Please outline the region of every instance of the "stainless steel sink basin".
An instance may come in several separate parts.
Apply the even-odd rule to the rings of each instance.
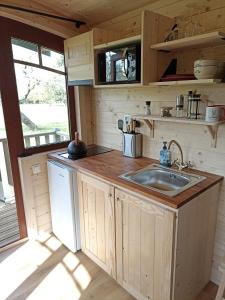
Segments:
[[[164,167],[159,165],[154,164],[147,167],[134,172],[129,172],[121,175],[120,177],[126,180],[159,192],[172,197],[195,185],[205,179],[205,177],[179,171],[176,171],[172,169]]]

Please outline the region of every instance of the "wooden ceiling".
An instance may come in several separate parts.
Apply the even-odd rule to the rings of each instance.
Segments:
[[[190,13],[194,9],[197,11],[202,10],[209,11],[211,6],[217,6],[219,2],[221,4],[224,0],[160,0],[0,0],[0,3],[17,6],[24,8],[57,15],[78,19],[86,22],[88,26],[82,26],[79,30],[71,23],[66,22],[32,14],[0,7],[0,15],[8,17],[48,31],[64,37],[70,37],[88,30],[92,27],[110,20],[118,17],[126,13],[136,10],[140,11],[146,9],[171,17],[179,16],[185,14],[188,10]]]
[[[148,4],[159,0],[97,0],[44,0],[46,1],[37,0],[35,1],[28,1],[31,2],[44,3],[47,9],[60,13],[64,12],[63,13],[68,16],[72,17],[76,17],[80,16],[80,18],[87,21],[90,26],[95,25],[111,19],[115,17]]]
[[[6,8],[0,8],[0,15],[8,17],[47,30],[65,37],[74,35],[77,32],[85,31],[93,26],[141,7],[159,1],[157,0],[44,0],[2,0],[0,3],[17,6],[43,12],[78,19],[86,22],[87,26],[77,30],[73,24],[44,17],[34,15]]]

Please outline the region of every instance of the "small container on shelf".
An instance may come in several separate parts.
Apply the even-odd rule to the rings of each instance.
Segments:
[[[161,112],[160,116],[163,117],[172,117],[171,113],[170,112],[173,108],[174,107],[170,107],[166,106],[167,107],[161,107],[160,110],[161,108]]]
[[[151,115],[151,110],[150,105],[151,107],[151,101],[146,101],[145,104],[146,104],[145,109],[145,115]]]
[[[176,116],[177,118],[181,118],[184,117],[184,97],[181,93],[181,95],[177,96],[176,101]]]
[[[201,102],[201,95],[199,94],[194,93],[196,92],[189,91],[188,94],[188,101],[187,114],[187,118],[190,119],[198,119],[200,115],[201,115],[199,111],[199,107]]]

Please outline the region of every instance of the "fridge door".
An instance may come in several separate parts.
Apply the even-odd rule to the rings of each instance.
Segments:
[[[76,190],[74,192],[74,182],[73,171],[65,166],[53,161],[48,161],[48,167],[49,189],[51,209],[52,222],[52,226],[53,232],[65,246],[67,246],[73,253],[80,249],[79,235],[77,237],[76,222],[76,218],[75,218],[77,207],[75,207],[75,202],[78,202]]]

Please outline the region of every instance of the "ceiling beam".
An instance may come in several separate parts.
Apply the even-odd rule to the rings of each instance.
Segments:
[[[46,12],[44,12],[37,10],[33,10],[19,6],[4,4],[0,3],[0,8],[4,8],[9,9],[16,11],[20,11],[31,14],[45,17],[50,18],[57,20],[73,23],[78,29],[83,25],[85,25],[87,24],[83,21],[77,19],[66,17],[59,15]]]
[[[79,34],[88,30],[85,26],[81,26],[78,30],[74,24],[59,20],[55,20],[47,17],[36,15],[26,12],[19,11],[6,8],[0,7],[0,15],[29,25],[33,26],[52,33],[65,38],[71,37]],[[53,10],[50,11],[46,6],[36,2],[23,0],[15,0],[13,1],[1,1],[2,4],[18,6],[24,8],[38,11],[48,13],[53,13]],[[62,11],[60,15],[67,17]]]

